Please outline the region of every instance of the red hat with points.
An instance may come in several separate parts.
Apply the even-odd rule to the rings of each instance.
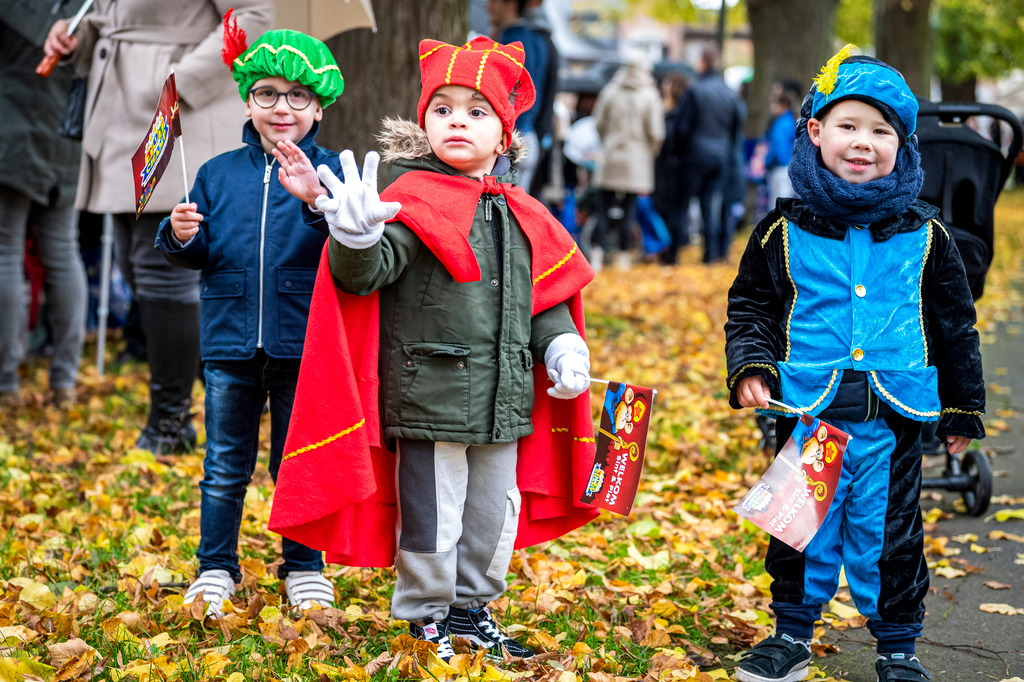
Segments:
[[[422,40],[419,44],[420,67],[422,87],[417,109],[418,124],[423,127],[427,106],[432,95],[440,87],[451,84],[464,86],[479,91],[494,108],[502,122],[504,130],[511,134],[517,117],[532,106],[537,96],[532,79],[525,69],[525,53],[521,43],[502,44],[481,36],[460,47],[430,39]]]

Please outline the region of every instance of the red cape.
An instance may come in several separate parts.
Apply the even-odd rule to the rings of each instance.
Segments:
[[[396,552],[395,456],[383,446],[378,399],[379,310],[377,294],[354,296],[342,293],[333,284],[325,244],[315,284],[295,400],[269,523],[270,530],[316,549],[326,550],[328,562],[367,567],[393,565]],[[401,201],[402,209],[396,218],[412,229],[459,283],[480,280],[480,269],[467,238],[480,197],[485,192],[504,195],[532,246],[533,314],[566,301],[581,337],[585,328],[580,291],[593,277],[593,271],[563,227],[521,188],[498,183],[490,176],[480,183],[466,178],[416,171],[404,174],[381,194],[384,201]],[[594,519],[599,510],[579,502],[588,481],[596,450],[588,392],[571,401],[553,399],[545,392],[550,383],[542,363],[534,364],[535,401],[532,434],[519,440],[517,474],[522,503],[516,547],[525,547],[555,538]]]

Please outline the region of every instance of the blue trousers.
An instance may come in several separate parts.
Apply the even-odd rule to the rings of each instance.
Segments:
[[[868,628],[877,637],[879,653],[914,652],[914,640],[921,634],[924,611],[923,600],[928,588],[928,573],[923,548],[923,528],[919,505],[921,456],[920,423],[897,416],[863,422],[829,421],[835,426],[851,435],[836,493],[822,526],[803,552],[798,552],[772,537],[766,559],[766,568],[774,580],[771,586],[778,633],[809,639],[822,607],[836,594],[841,567],[845,569],[851,593],[859,612],[868,618]],[[794,428],[796,419],[780,419],[777,424],[777,441],[784,445]]]
[[[280,465],[298,377],[299,360],[283,360],[270,358],[260,349],[252,360],[208,361],[204,369],[206,385],[205,409],[207,446],[204,462],[204,478],[200,484],[201,500],[200,542],[198,551],[199,573],[215,569],[227,570],[238,582],[241,578],[237,549],[245,495],[257,462],[260,422],[264,405],[269,396],[271,424],[269,471],[275,483]],[[321,571],[324,565],[321,553],[284,537],[282,544],[283,563],[278,570],[279,577],[284,578],[292,571]]]

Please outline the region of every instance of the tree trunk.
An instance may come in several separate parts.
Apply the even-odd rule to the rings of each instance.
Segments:
[[[809,88],[813,77],[836,50],[833,40],[836,10],[839,0],[746,0],[753,44],[755,71],[747,104],[748,108],[746,135],[751,138],[764,133],[769,122],[768,104],[771,85],[774,81],[791,80],[801,84],[804,93]]]
[[[976,96],[977,78],[975,77],[960,83],[955,83],[945,80],[940,80],[941,96],[943,102],[976,102]]]
[[[877,57],[901,72],[911,89],[919,98],[930,99],[930,84],[933,67],[932,60],[932,32],[929,22],[930,0],[875,0],[875,40]]]
[[[372,0],[378,27],[377,34],[368,29],[355,29],[333,37],[326,42],[338,61],[345,81],[344,92],[337,102],[325,111],[318,143],[325,147],[338,151],[352,149],[360,166],[366,151],[379,149],[375,139],[381,128],[381,120],[387,116],[414,119],[420,87],[418,44],[422,38],[432,38],[455,44],[464,44],[469,28],[468,6],[465,0],[432,0],[428,2],[410,2],[406,0]]]

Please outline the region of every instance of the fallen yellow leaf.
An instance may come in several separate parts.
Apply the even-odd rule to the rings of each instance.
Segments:
[[[57,598],[46,585],[33,581],[24,587],[19,597],[20,601],[27,603],[37,610],[42,611],[52,607],[58,602]]]
[[[848,606],[836,600],[832,600],[829,604],[829,609],[833,614],[842,619],[847,620],[855,618],[860,615],[856,608]]]
[[[951,579],[962,577],[966,575],[966,571],[949,566],[940,566],[935,569],[935,573],[940,576]]]
[[[979,606],[980,611],[991,613],[995,613],[1007,615],[1024,615],[1024,608],[1019,608],[1003,603],[984,603]]]
[[[38,633],[34,630],[22,625],[12,625],[8,626],[0,627],[0,643],[4,646],[16,647],[20,644],[26,644],[38,637]]]

